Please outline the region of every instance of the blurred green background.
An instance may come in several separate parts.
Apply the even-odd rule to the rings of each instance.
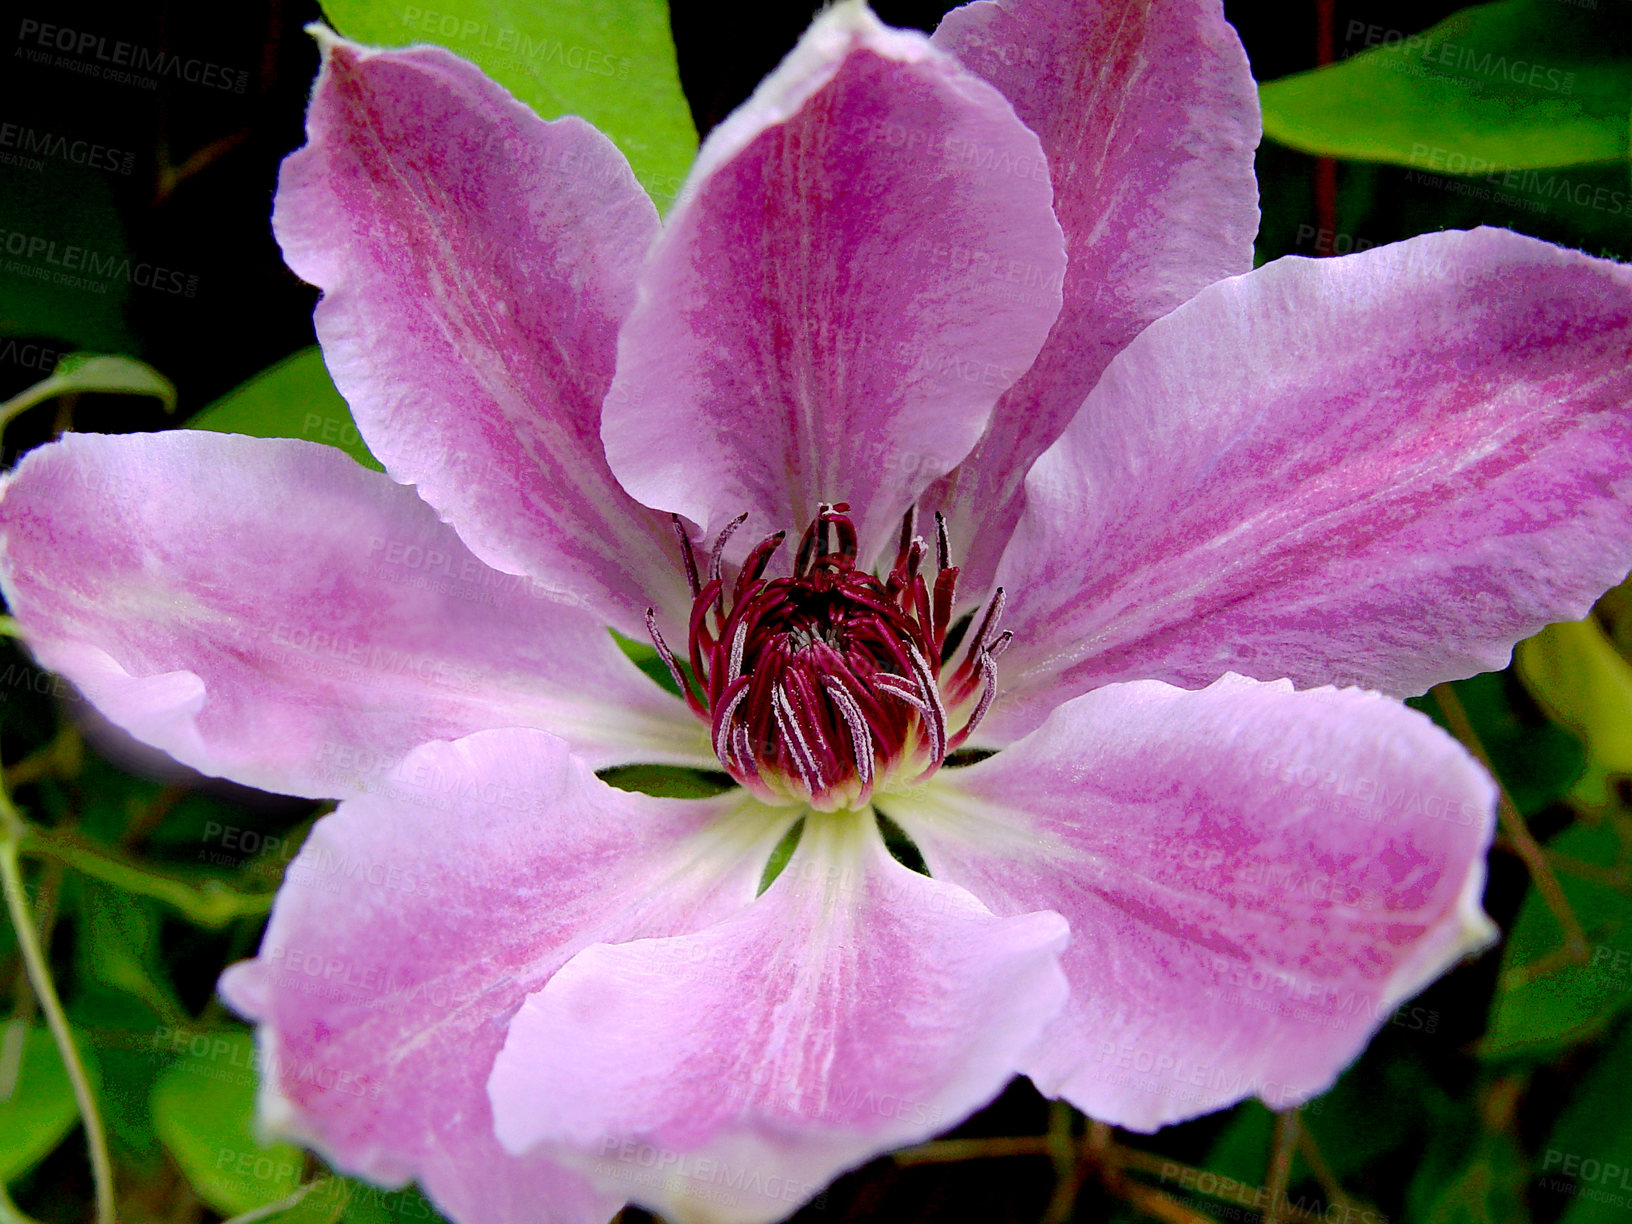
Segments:
[[[1416,704],[1487,753],[1515,808],[1492,855],[1487,905],[1505,940],[1399,1009],[1331,1093],[1281,1118],[1253,1103],[1145,1138],[1093,1128],[1020,1083],[943,1142],[874,1163],[842,1179],[802,1215],[812,1220],[1257,1220],[1267,1192],[1281,1195],[1278,1218],[1361,1224],[1470,1220],[1632,1224],[1632,588],[1620,587],[1581,625],[1552,628],[1521,648],[1515,668],[1457,684]],[[659,200],[673,196],[696,140],[750,91],[806,26],[810,5],[753,16],[703,3],[443,3],[439,6],[259,2],[28,6],[0,22],[0,230],[72,242],[149,272],[55,284],[27,259],[0,258],[0,400],[26,392],[77,350],[135,357],[173,384],[176,418],[164,415],[170,387],[131,364],[64,370],[66,393],[46,398],[7,427],[5,463],[64,428],[129,432],[184,423],[329,441],[367,460],[311,343],[313,292],[283,267],[267,224],[277,164],[296,145],[317,55],[301,26],[320,17],[360,40],[434,39],[472,57],[543,113],[582,112],[615,135]],[[258,1145],[251,1123],[256,1067],[247,1032],[212,997],[218,970],[252,952],[282,870],[321,809],[117,757],[75,694],[0,641],[0,750],[6,785],[35,828],[23,849],[25,893],[104,1112],[121,1221],[184,1224],[237,1215],[300,1221],[435,1219],[418,1194],[388,1195],[332,1175],[298,1149]],[[1624,0],[1513,0],[1481,5],[1303,2],[1228,6],[1264,88],[1267,139],[1257,158],[1264,213],[1259,257],[1343,255],[1434,229],[1494,223],[1617,260],[1632,258],[1632,6]],[[14,928],[0,924],[0,1177],[17,1209],[42,1222],[92,1219],[94,1191],[69,1085],[22,971]],[[31,56],[31,20],[100,34],[210,65],[210,82],[108,80]],[[486,27],[527,29],[562,46],[610,47],[607,73],[566,72],[468,37],[439,38],[442,15],[478,13]],[[878,4],[885,21],[930,29],[942,10],[931,4]]]

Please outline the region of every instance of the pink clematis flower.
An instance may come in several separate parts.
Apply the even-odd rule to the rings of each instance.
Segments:
[[[1217,3],[982,1],[951,12],[932,39],[883,27],[855,0],[828,10],[752,99],[709,137],[665,225],[610,142],[576,118],[543,123],[469,65],[436,47],[374,52],[326,34],[305,146],[285,163],[273,222],[291,267],[325,292],[316,319],[327,362],[386,478],[318,445],[191,433],[68,437],[25,458],[0,500],[4,592],[34,651],[123,727],[195,768],[279,792],[342,799],[292,864],[257,958],[228,971],[225,997],[260,1026],[266,1120],[347,1171],[386,1184],[415,1179],[461,1224],[604,1221],[627,1199],[682,1220],[767,1221],[786,1214],[849,1166],[956,1124],[1020,1073],[1098,1119],[1145,1131],[1255,1095],[1283,1107],[1324,1091],[1396,1005],[1494,933],[1479,907],[1495,789],[1458,745],[1394,699],[1505,662],[1516,639],[1584,611],[1632,562],[1632,276],[1618,267],[1503,231],[1434,234],[1348,258],[1251,267],[1257,104],[1244,56]],[[612,788],[595,771],[638,762],[722,769],[733,783],[711,799],[661,798]],[[658,642],[686,699],[652,684],[605,629]],[[928,874],[892,858],[876,815],[906,831]]]

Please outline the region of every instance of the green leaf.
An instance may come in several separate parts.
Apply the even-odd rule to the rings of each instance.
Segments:
[[[344,1202],[343,1220],[348,1224],[401,1224],[406,1221],[415,1224],[442,1224],[443,1217],[415,1186],[394,1190],[383,1189],[348,1179],[338,1179],[340,1184],[333,1196]]]
[[[1425,1176],[1433,1166],[1426,1161],[1412,1187],[1412,1200],[1417,1209],[1411,1217],[1427,1224],[1489,1224],[1495,1220],[1507,1224],[1522,1224],[1530,1218],[1523,1193],[1527,1179],[1523,1154],[1513,1136],[1505,1132],[1483,1131],[1465,1163],[1448,1177],[1438,1172]]]
[[[128,356],[74,352],[61,357],[51,378],[60,382],[63,392],[96,392],[154,396],[161,400],[167,413],[176,407],[176,390],[171,381],[145,363]]]
[[[1315,155],[1394,163],[1433,172],[1483,174],[1510,169],[1541,169],[1626,159],[1628,152],[1628,115],[1632,105],[1632,63],[1615,52],[1624,39],[1618,5],[1576,12],[1548,0],[1506,0],[1464,9],[1425,32],[1409,35],[1352,22],[1347,33],[1355,46],[1380,43],[1332,66],[1262,84],[1260,91],[1266,136]]]
[[[1632,578],[1604,594],[1597,603],[1595,612],[1605,623],[1611,643],[1624,658],[1632,658]]]
[[[384,470],[364,444],[347,405],[331,381],[318,348],[313,345],[272,366],[201,411],[188,422],[188,427],[263,437],[301,438],[334,445],[368,468]]]
[[[258,1064],[252,1036],[245,1030],[222,1030],[200,1035],[200,1040],[184,1045],[185,1057],[158,1077],[151,1103],[155,1125],[162,1141],[199,1196],[213,1208],[228,1215],[272,1204],[289,1195],[301,1181],[305,1155],[287,1143],[261,1144],[256,1136],[254,1120]]]
[[[774,848],[762,873],[758,889],[758,894],[763,894],[781,873],[790,859],[802,836],[804,824],[804,817],[799,817],[789,828]]]
[[[180,1023],[186,1015],[168,982],[159,942],[159,919],[153,902],[96,880],[79,877],[72,893],[77,919],[75,949],[79,980],[86,987],[104,987],[141,1002],[156,1020],[169,1024]]]
[[[58,159],[44,159],[40,170],[30,173],[7,168],[4,192],[0,192],[0,230],[5,231],[6,245],[0,276],[0,335],[54,338],[68,346],[105,351],[128,350],[135,342],[124,320],[124,308],[132,293],[140,262],[129,257],[120,210],[106,173]]]
[[[51,1152],[77,1123],[77,1111],[70,1082],[52,1036],[43,1025],[22,1031],[14,1022],[0,1027],[0,1183],[11,1183]],[[95,1081],[95,1067],[89,1060],[83,1039],[75,1038],[82,1058],[86,1061],[87,1073]],[[16,1079],[11,1083],[12,1068],[16,1067]]]
[[[721,794],[736,787],[728,776],[683,767],[654,765],[611,766],[596,775],[603,781],[617,789],[670,798],[706,798]]]
[[[1553,722],[1515,706],[1515,698],[1524,701],[1517,684],[1508,673],[1486,673],[1455,682],[1452,686],[1508,793],[1522,814],[1532,816],[1565,796],[1584,770],[1585,751],[1577,738]],[[1408,704],[1429,714],[1443,727],[1447,725],[1433,695],[1408,700]]]
[[[101,991],[92,997],[75,1000],[74,1017],[97,1035],[96,1052],[104,1088],[99,1098],[103,1119],[117,1163],[130,1172],[148,1178],[169,1176],[163,1147],[156,1133],[149,1104],[154,1083],[168,1062],[159,1049],[165,1027],[151,1025],[146,1014],[130,1007],[127,997]]]
[[[1208,1171],[1234,1180],[1244,1186],[1253,1187],[1262,1184],[1273,1145],[1275,1116],[1266,1106],[1255,1100],[1246,1100],[1231,1111],[1229,1122],[1211,1148],[1203,1164]]]
[[[340,33],[358,41],[383,47],[434,42],[470,60],[546,120],[575,113],[605,133],[628,158],[637,177],[661,209],[675,196],[697,150],[696,134],[680,84],[665,0],[438,0],[434,6],[404,5],[395,0],[327,0],[323,7]]]
[[[1531,1189],[1531,1200],[1541,1208],[1568,1198],[1571,1202],[1557,1224],[1625,1224],[1627,1204],[1632,1203],[1632,1112],[1626,1108],[1628,1088],[1632,1083],[1632,1026],[1627,1026],[1589,1073],[1579,1079],[1579,1089],[1559,1117],[1544,1147],[1537,1153],[1535,1173],[1539,1180]]]
[[[1581,779],[1572,790],[1572,797],[1588,808],[1602,808],[1611,800],[1610,777],[1616,774],[1632,774],[1632,666],[1619,653],[1592,617],[1583,621],[1549,626],[1539,634],[1519,644],[1515,653],[1516,671],[1546,713],[1584,740],[1588,763]]]
[[[354,1224],[443,1224],[444,1218],[416,1186],[388,1190],[324,1170],[319,1172],[299,1188],[298,1196],[291,1192],[294,1201],[259,1218],[271,1224],[333,1224],[337,1221]]]
[[[1404,1025],[1389,1024],[1367,1048],[1360,1060],[1347,1068],[1331,1090],[1305,1105],[1302,1119],[1338,1180],[1358,1186],[1367,1170],[1387,1170],[1389,1182],[1397,1181],[1401,1159],[1420,1160],[1427,1136],[1454,1125],[1461,1109],[1435,1081],[1429,1067],[1443,1056],[1429,1040],[1427,1027],[1414,1027],[1421,1018],[1404,1009]],[[1433,1028],[1438,1029],[1438,1014],[1432,1014]]]
[[[1534,885],[1530,888],[1505,942],[1501,978],[1480,1053],[1491,1058],[1546,1056],[1562,1046],[1592,1036],[1632,1000],[1632,897],[1607,881],[1585,877],[1561,866],[1557,873],[1562,891],[1593,946],[1587,964],[1553,963],[1563,943],[1563,932]],[[1621,863],[1621,843],[1612,826],[1574,825],[1549,842],[1548,851],[1609,872]]]
[[[52,374],[0,405],[0,427],[31,406],[59,396],[86,392],[151,396],[160,399],[167,412],[175,410],[176,392],[173,384],[160,373],[141,361],[126,356],[83,353],[68,353],[59,360]]]
[[[681,696],[680,690],[663,659],[652,644],[627,638],[614,629],[609,631],[622,652],[650,678],[666,691],[677,697]],[[676,662],[689,682],[697,685],[689,663],[676,656]]]

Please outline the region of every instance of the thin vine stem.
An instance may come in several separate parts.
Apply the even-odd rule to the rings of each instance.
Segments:
[[[1568,956],[1572,963],[1585,963],[1589,954],[1589,943],[1546,856],[1497,775],[1487,752],[1456,692],[1449,683],[1440,683],[1430,691],[1456,738],[1480,761],[1497,785],[1499,822],[1528,871],[1539,893],[1561,927]]]
[[[1087,1171],[1080,1146],[1073,1136],[1075,1112],[1065,1100],[1052,1100],[1050,1104],[1050,1122],[1048,1134],[1055,1171],[1055,1185],[1048,1205],[1042,1218],[1042,1224],[1066,1224],[1070,1220]]]
[[[1293,1159],[1301,1129],[1299,1111],[1295,1108],[1277,1114],[1271,1153],[1265,1176],[1265,1189],[1269,1195],[1269,1203],[1263,1214],[1263,1224],[1280,1224],[1283,1219],[1282,1208],[1287,1202],[1287,1192],[1290,1183]]]
[[[101,1116],[82,1061],[70,1031],[26,901],[18,848],[24,823],[0,789],[0,823],[5,828],[0,838],[0,879],[17,941],[35,996],[63,1060],[84,1129],[95,1186],[97,1224],[115,1224],[112,1170]]]
[[[263,917],[269,912],[274,894],[238,892],[217,880],[206,880],[197,885],[144,867],[119,854],[60,835],[28,831],[20,840],[19,851],[29,857],[47,859],[131,893],[171,905],[197,925],[216,929],[242,917]]]
[[[319,1182],[307,1182],[280,1200],[250,1210],[231,1217],[222,1224],[252,1224],[281,1215],[299,1206]]]
[[[903,1149],[891,1154],[898,1165],[955,1162],[974,1159],[1006,1158],[1017,1156],[1052,1156],[1052,1144],[1048,1136],[1021,1136],[1015,1137],[937,1140]]]

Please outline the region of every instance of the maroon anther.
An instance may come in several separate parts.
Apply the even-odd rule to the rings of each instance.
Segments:
[[[727,584],[722,560],[725,543],[744,519],[736,519],[721,532],[711,552],[706,582],[699,583],[697,562],[685,533],[676,523],[693,598],[686,645],[692,684],[647,613],[652,640],[692,709],[710,724],[715,753],[730,775],[768,802],[801,801],[821,810],[861,807],[879,785],[924,778],[969,736],[989,707],[995,688],[995,658],[1009,638],[995,631],[1004,600],[997,590],[954,668],[943,657],[958,582],[943,521],[937,514],[934,579],[921,573],[928,550],[908,512],[894,565],[882,580],[856,568],[857,540],[847,503],[824,504],[801,538],[790,577],[766,578],[765,571],[786,537],[779,531],[751,549],[733,582]]]

